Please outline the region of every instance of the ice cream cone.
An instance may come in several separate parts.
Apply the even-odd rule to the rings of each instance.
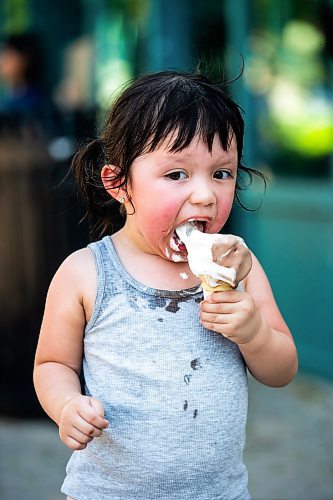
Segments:
[[[213,286],[209,285],[208,281],[211,279],[209,276],[203,275],[199,275],[204,293],[204,298],[207,298],[210,293],[214,293],[220,291],[227,291],[234,290],[234,288],[228,283],[224,281],[220,280],[217,281],[217,285],[213,287]]]
[[[204,294],[204,298],[215,292],[235,290],[240,282],[245,278],[250,271],[252,264],[251,253],[243,239],[238,236],[230,235],[208,233],[201,231],[202,227],[198,221],[189,221],[175,229],[179,240],[186,246],[188,263],[189,267],[193,274],[199,277],[201,281]]]

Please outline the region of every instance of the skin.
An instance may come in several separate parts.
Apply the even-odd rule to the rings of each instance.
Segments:
[[[170,243],[176,227],[191,219],[205,220],[205,232],[216,233],[223,227],[229,216],[234,200],[237,169],[237,148],[234,140],[227,152],[222,149],[218,140],[214,140],[212,154],[198,137],[186,149],[178,153],[170,153],[166,143],[157,150],[138,158],[133,162],[127,190],[116,188],[108,180],[118,167],[106,164],[101,173],[105,189],[118,200],[124,197],[127,216],[125,226],[111,237],[124,267],[135,279],[149,286],[162,289],[180,289],[189,288],[199,284],[198,278],[192,274],[186,261],[186,251],[183,246],[177,249]],[[89,249],[82,249],[68,257],[60,267],[50,285],[36,355],[34,377],[36,391],[43,408],[58,425],[60,437],[66,445],[73,449],[84,449],[93,438],[99,437],[108,425],[101,402],[94,398],[81,395],[79,375],[83,351],[83,331],[93,311],[97,285],[94,259]],[[267,278],[254,254],[252,269],[244,281],[245,291],[216,292],[201,303],[198,315],[203,326],[221,334],[238,344],[249,370],[257,380],[269,386],[280,387],[291,381],[297,370],[297,354],[291,334],[278,309]],[[183,273],[188,273],[188,279],[184,282]]]
[[[25,87],[25,79],[24,75],[26,70],[26,66],[27,64],[23,55],[16,51],[9,48],[5,48],[0,54],[0,77],[3,81],[9,88],[16,87]]]

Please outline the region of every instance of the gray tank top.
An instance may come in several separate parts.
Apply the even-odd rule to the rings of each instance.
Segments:
[[[247,414],[247,375],[243,359],[236,344],[200,325],[198,303],[203,299],[201,286],[181,291],[157,290],[137,282],[124,268],[109,236],[100,241],[89,245],[95,257],[98,279],[97,295],[93,314],[85,329],[83,368],[87,394],[102,400],[109,426],[102,436],[93,440],[84,450],[74,452],[69,460],[62,492],[78,500],[152,500],[159,499],[182,500],[207,500],[212,499],[235,500],[248,500],[247,472],[243,462],[243,452]]]

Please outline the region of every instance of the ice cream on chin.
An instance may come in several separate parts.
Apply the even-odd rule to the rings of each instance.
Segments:
[[[200,231],[194,222],[188,222],[176,229],[177,235],[186,247],[188,255],[188,263],[192,272],[201,279],[203,288],[207,293],[235,289],[242,280],[246,277],[250,270],[252,265],[251,253],[242,238],[233,235],[211,234]]]

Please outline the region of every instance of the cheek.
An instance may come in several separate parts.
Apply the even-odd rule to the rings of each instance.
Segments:
[[[159,206],[157,202],[156,207],[152,211],[154,219],[158,225],[160,230],[164,233],[169,231],[171,226],[173,226],[179,210],[179,204],[172,202],[172,200],[168,200],[168,201]]]
[[[226,219],[229,217],[233,204],[233,200],[230,200],[230,202],[223,204],[221,208],[221,217]]]
[[[140,210],[140,226],[145,228],[146,235],[148,236],[148,234],[153,238],[158,238],[163,237],[170,232],[170,228],[173,227],[175,219],[179,210],[179,202],[178,204],[172,200],[164,198],[163,203],[161,203],[161,198],[158,199],[150,200],[152,202],[141,212]]]
[[[230,196],[224,197],[223,201],[220,205],[218,211],[218,215],[216,219],[216,221],[219,225],[221,229],[224,226],[228,219],[233,206],[234,199],[234,195],[232,193]]]

